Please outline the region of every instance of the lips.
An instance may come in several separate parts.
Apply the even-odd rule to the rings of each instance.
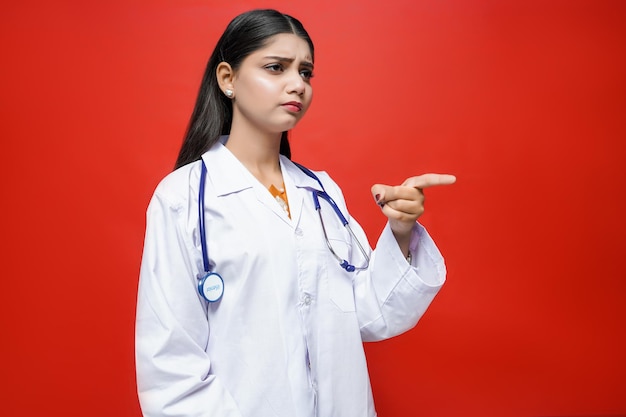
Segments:
[[[302,109],[302,103],[298,102],[292,101],[291,102],[283,103],[282,106],[289,111],[294,112],[300,112]]]

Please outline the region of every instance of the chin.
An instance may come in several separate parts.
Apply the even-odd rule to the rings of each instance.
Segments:
[[[280,133],[291,130],[292,129],[297,125],[299,120],[296,120],[289,123],[285,123],[278,126],[274,129],[277,132],[275,133]]]

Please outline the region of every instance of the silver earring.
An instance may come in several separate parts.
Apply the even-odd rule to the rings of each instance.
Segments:
[[[225,91],[225,95],[230,98],[232,98],[234,93],[233,92],[232,90],[228,89],[226,90]]]

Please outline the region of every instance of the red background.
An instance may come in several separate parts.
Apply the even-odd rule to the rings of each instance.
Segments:
[[[0,29],[2,52],[0,87],[2,154],[2,289],[0,299],[2,378],[2,416],[140,416],[135,390],[133,341],[135,296],[148,200],[158,180],[171,170],[194,100],[207,57],[230,18],[253,7],[274,7],[301,18],[316,43],[315,99],[309,114],[292,134],[293,157],[311,168],[328,170],[343,187],[351,210],[374,240],[385,222],[368,191],[373,182],[394,183],[427,171],[456,173],[457,185],[427,191],[427,212],[422,218],[446,256],[449,272],[447,284],[417,328],[398,338],[366,346],[374,392],[380,416],[571,416],[626,415],[626,265],[625,255],[626,3],[621,1],[456,0],[336,1],[295,2],[271,1],[113,1],[101,2],[32,0],[3,5]]]

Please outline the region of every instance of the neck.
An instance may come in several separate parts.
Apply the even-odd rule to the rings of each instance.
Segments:
[[[280,167],[279,157],[281,134],[269,134],[263,135],[258,132],[244,132],[240,130],[233,129],[230,134],[226,146],[235,157],[267,188],[273,184],[279,187],[282,183],[282,175]]]

